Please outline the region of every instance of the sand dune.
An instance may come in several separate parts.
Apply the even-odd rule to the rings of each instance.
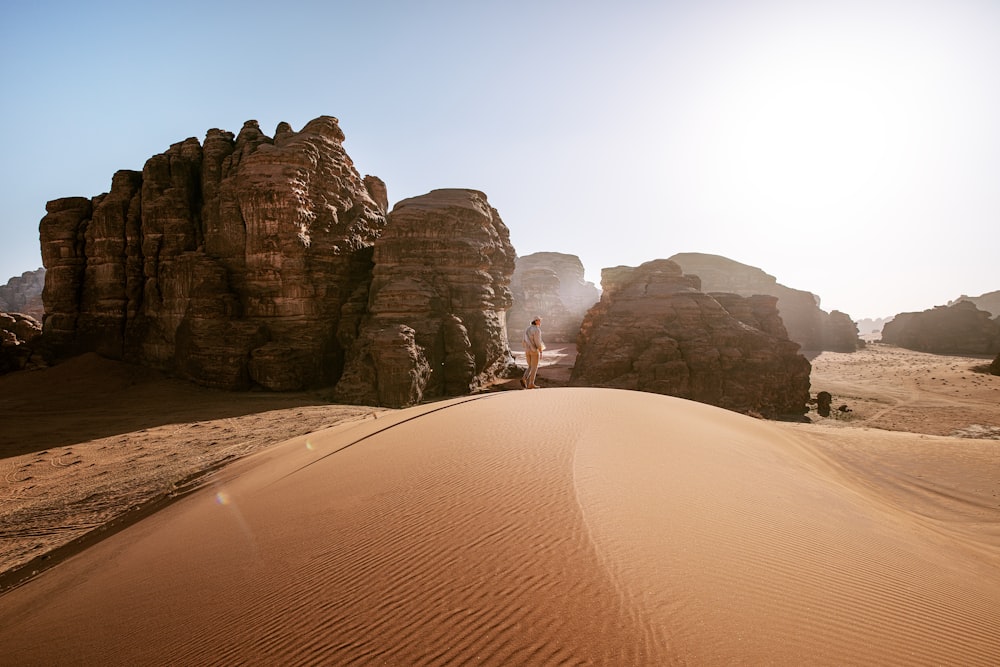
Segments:
[[[1000,537],[980,528],[1000,524],[995,485],[996,442],[939,438],[911,458],[893,453],[904,442],[873,437],[886,463],[872,472],[861,441],[868,430],[771,423],[671,397],[601,389],[556,388],[467,397],[379,415],[290,440],[218,470],[204,487],[0,597],[1,661],[16,664],[788,664],[1000,665]],[[979,468],[983,488],[968,489],[956,473]],[[941,448],[962,444],[960,462],[948,464]]]

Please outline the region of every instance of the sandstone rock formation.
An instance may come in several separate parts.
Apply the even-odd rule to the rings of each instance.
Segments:
[[[520,349],[523,332],[535,316],[543,317],[544,338],[548,342],[575,342],[584,316],[589,308],[600,299],[600,290],[591,282],[586,281],[583,264],[576,255],[554,252],[540,252],[517,258],[515,268],[510,287],[514,302],[507,316],[508,338],[512,346]]]
[[[854,352],[860,344],[857,328],[848,316],[836,311],[828,314],[819,307],[819,298],[812,293],[787,287],[778,283],[774,277],[759,269],[720,256],[701,253],[680,253],[669,258],[680,265],[685,274],[699,276],[704,292],[729,292],[745,296],[757,294],[768,294],[778,298],[778,310],[786,328],[790,339],[800,344],[804,350]]]
[[[374,245],[374,268],[370,291],[356,293],[341,323],[339,341],[350,350],[348,364],[334,394],[337,401],[399,407],[437,396],[458,395],[474,391],[511,372],[514,366],[505,331],[505,314],[511,305],[510,282],[515,260],[508,229],[482,192],[462,189],[442,189],[396,203],[384,232]]]
[[[914,312],[898,314],[883,327],[882,342],[914,350],[940,354],[995,354],[1000,351],[1000,323],[990,317],[990,313],[979,309],[971,301],[959,301],[950,306],[940,306],[918,313]]]
[[[709,295],[702,292],[699,276],[685,275],[678,264],[669,260],[655,260],[636,267],[616,267],[602,270],[602,299],[585,316],[578,344],[578,355],[571,379],[571,385],[603,386],[674,395],[745,413],[758,413],[766,417],[805,414],[809,397],[811,364],[798,352],[799,345],[789,340],[776,309],[777,298],[761,294],[746,299],[731,293]]]
[[[858,326],[849,315],[837,310],[833,310],[820,319],[826,321],[822,327],[823,336],[822,341],[822,350],[841,352],[852,352],[865,346],[864,340],[859,337]],[[821,314],[825,311],[820,310]]]
[[[335,118],[324,116],[311,121],[298,133],[282,122],[271,139],[262,133],[255,121],[248,121],[238,135],[216,129],[208,131],[203,145],[192,137],[149,159],[141,172],[121,171],[114,175],[110,192],[91,199],[76,197],[50,201],[40,227],[43,260],[46,267],[44,337],[62,355],[89,351],[158,368],[206,385],[224,388],[262,387],[279,391],[329,385],[341,375],[345,355],[337,336],[343,307],[370,279],[372,245],[385,226],[386,188],[378,179],[360,176],[342,146],[344,137]]]
[[[42,300],[42,291],[44,286],[45,272],[44,267],[39,269],[22,273],[20,277],[13,277],[4,285],[0,285],[0,312],[13,313],[21,313],[32,317],[41,322],[44,315],[44,308]]]
[[[41,323],[33,317],[20,313],[12,313],[0,312],[0,375],[10,372],[42,365],[41,356],[35,349],[35,344],[41,335],[42,329]]]
[[[1000,317],[1000,290],[996,291],[990,292],[974,297],[963,295],[953,301],[948,303],[949,306],[961,301],[968,301],[973,303],[981,310],[989,312],[992,318],[996,318]]]

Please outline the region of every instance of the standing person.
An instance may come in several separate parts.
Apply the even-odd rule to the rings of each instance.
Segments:
[[[522,387],[530,389],[536,388],[535,381],[542,351],[546,348],[542,340],[542,334],[540,326],[541,321],[541,317],[535,317],[531,324],[526,330],[523,337],[523,344],[526,356],[527,368],[520,381]]]

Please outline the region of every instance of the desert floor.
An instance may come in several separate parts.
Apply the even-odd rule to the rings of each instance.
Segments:
[[[560,531],[576,519],[546,526],[528,521],[521,529],[540,531],[545,568],[593,551],[598,561],[579,564],[594,582],[618,581],[608,590],[579,591],[577,605],[619,600],[614,623],[636,623],[648,635],[632,658],[674,656],[726,660],[743,640],[747,656],[774,657],[775,636],[802,633],[801,615],[814,613],[769,595],[784,584],[774,576],[801,577],[810,587],[846,591],[805,628],[818,638],[790,646],[786,664],[814,650],[861,661],[875,657],[902,664],[987,662],[1000,656],[994,633],[1000,612],[1000,378],[984,372],[989,359],[931,355],[875,344],[860,352],[812,354],[812,394],[826,390],[833,395],[833,411],[827,419],[810,410],[808,423],[761,422],[674,400],[646,429],[640,408],[653,398],[611,400],[641,416],[629,432],[640,445],[628,456],[611,455],[588,441],[614,438],[598,423],[569,444],[564,433],[549,432],[553,462],[538,461],[536,448],[500,442],[497,456],[514,453],[514,461],[483,459],[469,484],[488,485],[498,471],[517,481],[495,490],[552,511],[563,500],[546,490],[568,483],[585,515],[588,548],[563,542]],[[49,369],[0,377],[0,462],[4,473],[0,491],[0,610],[24,590],[73,565],[69,561],[175,504],[174,500],[235,481],[240,470],[259,471],[262,454],[274,457],[276,471],[288,457],[315,456],[324,446],[335,452],[370,437],[337,435],[395,428],[410,412],[328,404],[322,394],[220,393],[88,354]],[[749,638],[709,639],[712,633],[663,638],[635,618],[657,618],[682,629],[673,600],[658,600],[640,584],[661,577],[654,561],[674,545],[641,538],[650,497],[667,508],[673,501],[693,516],[718,517],[731,510],[738,515],[719,537],[690,522],[674,527],[701,540],[675,553],[679,572],[701,572],[702,565],[684,559],[709,547],[720,562],[733,553],[733,565],[754,573],[749,598],[774,606],[768,632]],[[662,479],[643,476],[654,468],[669,478],[672,468],[657,458],[657,428],[690,412],[689,440],[699,447],[684,454],[702,470],[729,466],[735,450],[711,450],[719,436],[758,444],[760,454],[743,462],[774,484],[773,490],[745,487],[736,469],[730,486],[714,478],[701,481],[715,489],[694,507],[688,497],[663,496]],[[558,414],[566,430],[593,419],[607,404],[603,394],[561,394],[562,388],[543,400],[515,403],[547,429],[550,414]],[[338,503],[361,503],[349,484],[384,482],[366,466],[377,460],[411,492],[426,490],[406,475],[437,484],[434,475],[462,476],[447,466],[431,471],[376,454],[348,477]],[[776,515],[745,516],[744,499],[728,497],[733,489],[748,496],[761,493],[764,514],[798,503],[813,503],[839,527],[824,535],[797,536],[802,527]],[[412,409],[429,433],[475,434],[476,423],[496,416],[481,402],[434,428],[430,418],[462,398]],[[573,346],[552,344],[543,357],[537,396],[566,384],[574,357]],[[858,646],[838,646],[835,629],[853,612],[879,632],[899,634],[899,643],[874,652],[864,630],[851,625]],[[721,574],[663,583],[661,590],[681,590],[702,602],[733,587]],[[619,651],[617,632],[580,622],[581,626],[538,631],[543,645],[565,633],[594,637],[595,651]],[[717,615],[731,603],[721,600],[698,621],[742,627],[746,619]],[[779,460],[787,457],[808,474],[790,485]],[[531,661],[574,661],[580,656],[538,649]],[[440,516],[466,522],[471,509],[458,505],[440,508]],[[491,627],[470,627],[461,650],[480,650],[477,637]],[[300,659],[367,654],[327,647]],[[456,444],[426,444],[450,462],[459,456]],[[516,583],[540,600],[547,595],[541,579]],[[954,591],[971,577],[983,584],[968,600]],[[358,522],[375,531],[380,519],[358,504]],[[348,533],[358,549],[374,548],[370,532]],[[794,558],[772,562],[774,547],[800,547]],[[925,659],[904,656],[906,643],[925,642]],[[504,644],[491,655],[516,660],[520,649]],[[445,527],[421,523],[415,535],[438,535]],[[809,540],[828,540],[832,555],[817,553]],[[836,553],[857,530],[861,547]],[[509,643],[518,635],[513,626],[493,629]],[[942,646],[937,635],[966,637],[957,646]],[[522,392],[515,379],[492,389]],[[740,560],[757,548],[758,567]],[[566,407],[566,396],[581,396],[581,407]],[[506,516],[496,531],[507,531],[517,519]],[[906,554],[894,565],[882,561],[896,551]],[[401,653],[381,655],[411,660],[428,656]],[[913,608],[931,610],[911,624]],[[486,588],[481,595],[504,595],[503,590]],[[491,622],[514,623],[505,612]],[[223,505],[228,497],[221,489],[213,498]],[[280,479],[256,480],[268,489]],[[681,488],[698,476],[678,477]]]

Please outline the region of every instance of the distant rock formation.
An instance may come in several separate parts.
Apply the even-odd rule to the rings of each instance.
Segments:
[[[46,268],[44,338],[61,355],[91,351],[164,370],[205,385],[230,389],[258,386],[277,391],[329,385],[341,375],[345,355],[337,335],[343,309],[357,289],[365,289],[371,276],[372,245],[385,226],[386,190],[379,179],[360,176],[342,146],[344,137],[335,118],[322,115],[295,133],[285,122],[278,125],[273,139],[261,133],[256,121],[248,121],[238,135],[216,129],[209,130],[203,145],[192,137],[149,159],[141,172],[121,171],[114,175],[110,192],[90,199],[75,197],[50,201],[40,227],[43,262]]]
[[[374,244],[374,272],[369,292],[355,294],[350,317],[343,317],[338,339],[349,351],[347,367],[335,390],[336,401],[400,407],[431,397],[465,394],[481,388],[513,371],[513,362],[505,331],[505,314],[511,305],[510,282],[516,258],[507,227],[482,192],[462,189],[444,189],[398,202],[389,215],[384,233]]]
[[[20,313],[12,313],[0,312],[0,375],[10,372],[43,365],[40,354],[35,350],[35,344],[41,335],[42,329],[41,323],[33,317]]]
[[[701,280],[696,275],[685,275],[676,262],[662,259],[644,263],[637,268],[621,266],[602,270],[602,298],[585,316],[578,344],[578,355],[571,379],[571,385],[604,386],[673,395],[745,413],[757,413],[766,417],[804,414],[808,408],[811,364],[798,352],[799,345],[789,339],[776,309],[777,297],[762,295],[746,298],[730,293],[708,294],[701,292]]]
[[[861,336],[872,335],[880,335],[885,324],[893,320],[892,316],[885,318],[864,318],[857,321],[856,326]]]
[[[22,273],[20,277],[13,277],[4,285],[0,285],[0,312],[13,313],[21,313],[32,317],[41,322],[44,315],[44,308],[42,298],[45,276],[45,268],[39,269]]]
[[[940,354],[995,354],[1000,351],[1000,323],[990,317],[990,313],[977,308],[973,302],[962,300],[948,306],[938,306],[922,312],[901,313],[883,327],[882,342],[918,351]]]
[[[539,316],[543,318],[544,339],[548,342],[575,342],[585,314],[600,298],[600,290],[591,282],[585,280],[584,267],[578,256],[555,252],[540,252],[517,258],[515,268],[510,287],[513,297],[513,304],[507,315],[508,338],[512,346],[520,349],[523,333],[533,318]]]
[[[961,301],[967,301],[973,303],[981,310],[989,312],[992,318],[1000,317],[1000,290],[989,292],[976,297],[962,295],[955,300],[948,303],[949,306]]]
[[[800,344],[804,350],[854,352],[862,344],[859,340],[857,328],[850,317],[836,311],[828,314],[819,307],[819,299],[812,293],[787,287],[778,283],[774,277],[759,269],[716,255],[700,253],[679,253],[669,258],[680,265],[685,274],[699,276],[704,292],[729,292],[744,296],[764,293],[778,298],[778,310],[786,328],[790,339]]]
[[[822,344],[822,349],[839,352],[853,352],[865,345],[864,339],[860,339],[858,327],[848,314],[833,309],[825,318],[825,323],[822,328],[823,333]],[[825,312],[820,309],[820,313]]]

